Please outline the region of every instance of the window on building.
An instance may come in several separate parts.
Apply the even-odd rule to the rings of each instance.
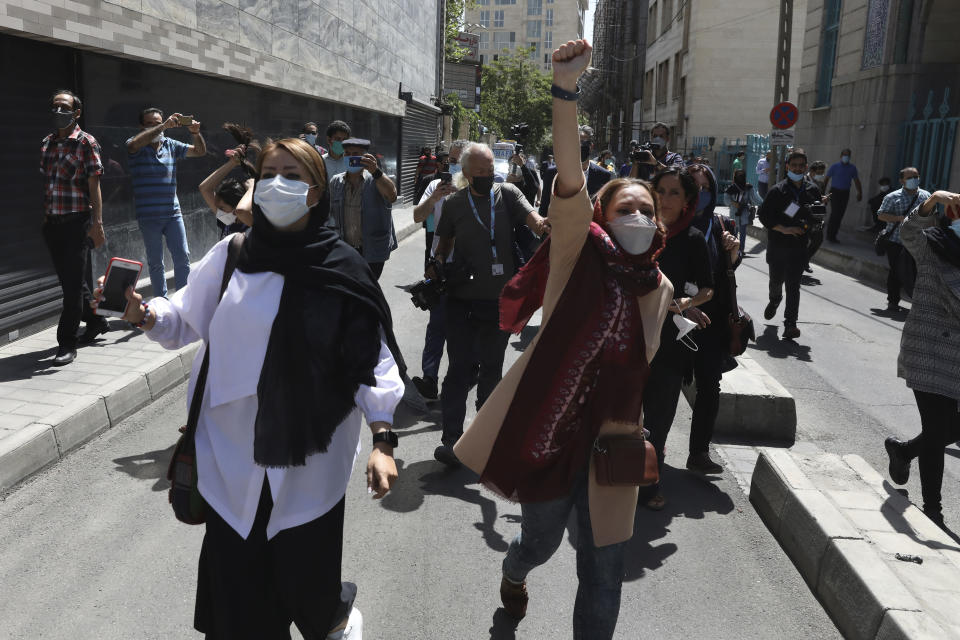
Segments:
[[[661,105],[666,104],[667,100],[667,93],[669,77],[669,60],[666,60],[659,64],[657,69],[656,104]]]
[[[671,96],[673,100],[679,99],[681,82],[680,81],[682,69],[681,54],[677,53],[674,57],[673,84]]]
[[[679,83],[680,87],[679,92],[679,102],[677,112],[676,136],[681,136],[684,132],[684,127],[686,118],[685,115],[686,78],[681,76]],[[676,141],[676,138],[671,138],[675,141]]]
[[[884,44],[887,28],[889,4],[890,0],[870,0],[868,7],[866,24],[862,54],[862,69],[866,69],[878,67],[883,63],[884,51]]]
[[[489,6],[490,2],[490,0],[476,0],[476,4],[479,6]]]
[[[532,16],[538,16],[542,14],[542,0],[528,0],[527,15]]]
[[[823,12],[824,18],[820,41],[820,57],[818,66],[816,107],[825,106],[830,104],[833,77],[836,63],[839,29],[842,6],[841,0],[825,0]]]
[[[549,4],[553,4],[554,2],[554,0],[546,0],[546,3]]]
[[[912,28],[914,8],[914,0],[900,0],[896,26],[896,38],[893,59],[893,64],[902,64],[908,62],[910,42],[910,33]]]
[[[490,10],[479,11],[479,24],[481,27],[488,28],[490,27]]]
[[[497,51],[504,49],[513,49],[515,42],[515,32],[497,31],[499,32],[494,32],[494,47]]]
[[[544,56],[544,65],[548,67],[551,63],[551,53],[545,53]]]
[[[495,4],[498,5],[514,5],[516,4],[516,0],[495,0]]]
[[[549,54],[553,49],[553,43],[552,41],[553,35],[552,31],[546,31],[544,35],[544,39],[543,46],[545,51]]]
[[[527,22],[527,27],[526,34],[528,38],[534,38],[539,39],[542,34],[542,21],[538,20],[531,20]]]
[[[479,49],[489,49],[490,47],[489,36],[489,32],[481,32],[479,35],[480,38],[479,43]]]
[[[648,45],[655,41],[657,35],[656,24],[657,10],[658,6],[656,2],[652,2],[648,10],[647,33],[647,43]]]
[[[547,9],[545,13],[545,26],[553,26],[554,11],[553,9]]]
[[[493,24],[494,28],[504,28],[504,10],[495,10],[494,13],[494,22]]]
[[[646,71],[644,78],[643,91],[642,97],[644,108],[649,108],[649,106],[653,104],[654,76],[654,69],[650,69]]]
[[[670,29],[673,17],[673,0],[662,0],[660,11],[661,24],[660,33],[664,33]]]
[[[527,47],[532,49],[529,56],[532,60],[536,60],[540,54],[540,42],[528,42]]]

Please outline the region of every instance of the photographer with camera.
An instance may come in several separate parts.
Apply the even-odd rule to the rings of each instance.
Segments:
[[[809,231],[824,220],[820,214],[824,209],[819,188],[807,176],[807,156],[803,150],[796,148],[786,158],[787,178],[770,188],[758,212],[762,224],[768,231],[766,258],[769,270],[769,302],[764,311],[764,317],[767,321],[773,318],[782,299],[785,286],[786,292],[783,339],[795,339],[801,334],[797,324],[799,308],[800,280],[807,261]]]
[[[443,429],[441,444],[434,453],[435,459],[449,466],[460,465],[451,447],[462,436],[466,410],[466,403],[475,368],[479,366],[477,389],[477,409],[481,406],[500,380],[509,333],[500,329],[498,303],[501,290],[517,270],[513,251],[515,226],[524,223],[540,236],[547,232],[549,224],[538,215],[516,187],[508,183],[494,184],[494,156],[489,146],[472,142],[464,148],[460,156],[462,172],[469,186],[446,198],[436,232],[435,262],[426,270],[425,278],[438,279],[436,264],[444,265],[456,248],[453,264],[447,265],[446,329],[448,369],[442,385],[441,398]]]
[[[665,123],[657,122],[650,130],[650,142],[640,146],[639,149],[643,151],[649,151],[652,155],[656,163],[655,171],[671,166],[682,168],[686,165],[681,154],[676,152],[669,152],[668,145],[670,141],[670,133],[669,128]],[[634,161],[635,166],[638,161]],[[631,177],[635,177],[631,172]]]

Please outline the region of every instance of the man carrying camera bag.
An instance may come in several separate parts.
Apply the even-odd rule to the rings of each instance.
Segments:
[[[768,245],[766,255],[769,273],[769,302],[764,311],[764,319],[772,320],[783,297],[784,285],[786,290],[783,339],[795,339],[801,335],[797,326],[801,277],[807,262],[808,233],[816,222],[811,208],[820,205],[821,194],[819,188],[806,177],[807,167],[807,155],[800,149],[795,149],[786,158],[787,178],[770,188],[758,212],[761,223],[768,231]]]
[[[498,301],[502,289],[517,270],[513,254],[514,226],[524,223],[541,236],[549,226],[535,211],[517,188],[508,183],[494,184],[494,155],[487,145],[471,143],[464,148],[460,156],[462,173],[470,186],[446,198],[435,234],[439,239],[433,255],[442,265],[455,249],[453,268],[468,272],[470,276],[447,283],[446,330],[448,368],[440,395],[443,424],[442,440],[433,457],[450,467],[460,464],[451,447],[462,436],[466,410],[466,403],[475,367],[480,366],[477,387],[477,409],[481,406],[500,380],[509,333],[500,330]],[[430,266],[425,277],[435,278],[439,275]]]

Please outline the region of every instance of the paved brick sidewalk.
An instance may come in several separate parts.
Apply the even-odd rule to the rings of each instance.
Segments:
[[[0,491],[6,490],[27,476],[57,461],[70,451],[119,422],[186,379],[199,343],[174,351],[165,350],[124,321],[110,320],[112,330],[90,345],[79,347],[76,361],[64,367],[53,367],[52,360],[56,352],[56,328],[51,328],[0,348]]]

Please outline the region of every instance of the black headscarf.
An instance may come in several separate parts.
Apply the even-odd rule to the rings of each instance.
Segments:
[[[259,206],[253,205],[254,223],[245,241],[236,267],[244,273],[276,272],[285,278],[277,315],[273,324],[258,385],[258,410],[255,422],[254,461],[264,467],[284,467],[305,464],[306,455],[326,451],[337,427],[355,407],[355,395],[360,385],[376,386],[374,370],[379,360],[381,328],[402,376],[406,370],[393,332],[390,309],[366,261],[324,224],[329,213],[329,195],[326,191],[321,201],[310,210],[308,227],[299,232],[280,232],[267,220]]]
[[[934,226],[924,229],[923,232],[932,251],[937,255],[945,262],[952,265],[960,270],[960,238],[951,230],[942,226]]]

